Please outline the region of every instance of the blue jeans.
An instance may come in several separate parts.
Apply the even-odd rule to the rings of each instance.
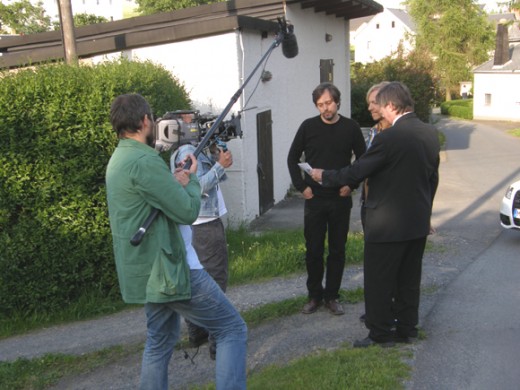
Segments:
[[[216,367],[216,390],[223,390],[246,389],[246,368],[247,326],[239,314],[213,279],[209,276],[205,270],[191,270],[191,284],[192,296],[190,300],[177,301],[165,303],[145,303],[145,310],[147,321],[147,337],[142,364],[140,386],[140,390],[155,390],[168,389],[168,365],[180,333],[180,316],[184,317],[193,323],[207,329],[215,340],[217,344]]]

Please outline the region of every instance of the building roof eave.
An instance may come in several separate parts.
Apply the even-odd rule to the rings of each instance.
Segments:
[[[383,6],[371,0],[232,0],[174,11],[145,16],[141,16],[109,22],[78,27],[74,29],[78,57],[83,58],[136,48],[193,39],[226,33],[240,28],[258,30],[264,32],[276,32],[278,27],[276,19],[284,15],[284,7],[286,3],[300,5],[302,9],[313,9],[315,13],[321,13],[347,19],[373,15],[383,11]],[[60,31],[48,32],[0,39],[0,68],[14,68],[38,63],[63,59],[64,55]]]

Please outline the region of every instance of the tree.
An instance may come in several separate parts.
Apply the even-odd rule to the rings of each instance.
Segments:
[[[80,26],[84,26],[93,24],[109,22],[109,20],[103,16],[99,16],[92,14],[82,13],[73,15],[74,26],[76,27]],[[54,30],[60,30],[60,25],[59,20],[53,23]]]
[[[104,23],[109,21],[108,19],[102,16],[98,16],[93,14],[81,13],[77,14],[74,14],[73,18],[74,20],[74,26],[83,26],[100,23]]]
[[[458,90],[459,82],[471,79],[471,68],[489,59],[489,54],[494,45],[494,32],[492,27],[478,5],[471,0],[407,0],[406,5],[417,26],[416,45],[417,49],[429,53],[434,60],[434,71],[446,92],[446,100],[451,100],[452,91]]]
[[[23,35],[48,31],[50,29],[51,25],[50,17],[45,15],[45,11],[43,7],[43,3],[40,1],[34,5],[28,0],[20,0],[10,4],[0,3],[0,32],[5,34],[10,33],[19,34]],[[7,28],[11,30],[10,32]]]
[[[520,9],[520,1],[516,0],[513,1],[497,2],[497,5],[501,7],[505,7],[509,10],[511,11],[516,9]]]
[[[437,81],[431,74],[432,58],[423,52],[416,50],[406,54],[401,44],[395,53],[376,62],[367,64],[353,63],[351,67],[351,116],[362,126],[373,126],[373,120],[368,110],[366,99],[366,93],[371,86],[382,81],[399,81],[405,84],[409,88],[415,103],[414,111],[422,121],[429,122],[431,106],[437,103]]]
[[[225,0],[135,0],[138,5],[138,12],[145,15],[148,15],[156,13],[165,12],[197,6],[206,4],[210,4],[220,2]]]

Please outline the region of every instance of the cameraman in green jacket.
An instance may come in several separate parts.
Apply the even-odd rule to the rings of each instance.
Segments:
[[[192,164],[189,170],[177,169],[173,176],[168,167],[153,147],[154,143],[153,118],[150,106],[142,96],[137,94],[128,94],[117,97],[112,103],[110,115],[111,123],[119,138],[119,143],[108,164],[106,174],[107,196],[110,224],[112,232],[115,260],[122,297],[126,303],[144,303],[147,320],[147,338],[142,363],[140,389],[168,389],[168,365],[180,333],[180,320],[181,316],[208,330],[217,342],[216,387],[220,390],[246,389],[246,356],[247,328],[242,318],[219,287],[203,268],[191,244],[191,225],[198,216],[200,205],[200,186],[196,175],[197,163],[196,157],[190,154]],[[131,237],[154,208],[161,211],[147,232],[141,244],[135,247],[130,244]]]

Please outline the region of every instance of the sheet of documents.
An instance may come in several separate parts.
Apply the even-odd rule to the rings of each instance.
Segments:
[[[308,174],[310,175],[311,173],[312,168],[308,163],[304,162],[305,163],[298,163],[299,166],[301,170],[302,170]],[[321,185],[322,185],[322,182],[317,182]]]
[[[305,163],[300,163],[298,164],[301,170],[302,170],[308,174],[310,175],[311,173],[312,168],[308,163],[304,162]]]

